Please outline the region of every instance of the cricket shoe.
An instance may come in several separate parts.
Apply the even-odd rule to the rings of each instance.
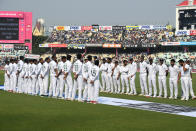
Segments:
[[[181,100],[185,100],[184,96],[183,98],[182,96]]]
[[[169,97],[169,99],[175,99],[173,97]]]
[[[157,98],[162,98],[162,96],[158,96]]]

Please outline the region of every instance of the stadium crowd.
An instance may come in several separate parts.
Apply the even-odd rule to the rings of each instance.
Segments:
[[[89,30],[58,30],[54,28],[50,35],[50,36],[46,42],[52,43],[55,42],[70,44],[101,44],[106,43],[113,44],[135,45],[154,44],[159,44],[162,42],[177,42],[182,41],[187,42],[194,41],[196,40],[196,36],[179,35],[179,36],[174,34],[176,33],[170,29],[164,29],[166,28],[160,29],[144,29],[134,28],[126,30],[127,29],[115,30],[95,30],[97,31]]]

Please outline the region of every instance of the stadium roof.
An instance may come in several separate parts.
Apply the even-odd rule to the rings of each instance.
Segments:
[[[176,6],[180,6],[179,7],[181,6],[196,6],[196,0],[193,0],[193,3],[190,5],[189,2],[191,0],[186,0],[181,3]]]

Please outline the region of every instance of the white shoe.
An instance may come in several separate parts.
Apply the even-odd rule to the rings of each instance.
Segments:
[[[184,96],[183,98],[182,96],[181,100],[185,100]]]
[[[144,94],[139,94],[139,96],[144,96]]]
[[[157,98],[162,98],[162,96],[158,96]]]
[[[169,99],[175,99],[173,97],[169,97]]]
[[[154,95],[153,98],[156,98],[158,96]]]

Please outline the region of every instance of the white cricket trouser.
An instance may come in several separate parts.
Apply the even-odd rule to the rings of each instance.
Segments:
[[[170,77],[169,81],[170,93],[170,97],[173,98],[173,95],[176,99],[178,95],[178,87],[177,82],[178,84],[177,80],[178,82],[177,78],[178,80],[177,76],[176,78],[172,78]]]
[[[120,79],[121,78],[117,79],[118,76],[113,76],[114,88],[114,92],[116,93],[120,93]]]
[[[72,93],[72,99],[75,99],[76,95],[76,92],[78,88],[78,100],[81,101],[82,99],[82,91],[83,85],[82,81],[83,83],[83,79],[82,75],[79,75],[77,79],[78,80],[74,80],[74,87]]]
[[[99,93],[99,84],[100,84],[99,80],[95,80],[93,85],[91,85],[92,87],[92,101],[98,101]]]
[[[50,78],[50,83],[49,92],[49,96],[53,96],[56,97],[56,90],[57,82],[57,78],[53,75],[51,75]]]
[[[15,92],[16,92],[17,78],[18,77],[14,74],[12,74],[11,77],[11,90]]]
[[[44,77],[43,81],[44,95],[47,95],[48,93],[48,88],[49,76],[48,75]]]
[[[58,80],[57,84],[58,82],[57,86],[58,84],[57,89],[57,93],[59,97],[63,98],[63,93],[65,85],[64,75],[60,75],[58,79]]]
[[[22,74],[20,72],[18,79],[18,93],[22,93],[23,92],[22,88],[24,79],[22,78]]]
[[[149,95],[152,96],[152,87],[153,85],[154,95],[155,96],[157,96],[157,92],[156,81],[156,75],[151,75],[153,76],[148,76],[149,92]]]
[[[188,84],[190,91],[191,96],[194,97],[195,97],[192,85],[192,78],[190,76],[188,79]]]
[[[30,78],[28,78],[27,83],[27,92],[28,94],[32,94],[32,79]]]
[[[122,87],[122,91],[120,92],[124,93],[126,87],[126,93],[129,93],[129,87],[127,75],[121,75],[121,79]]]
[[[7,91],[9,90],[9,78],[6,73],[4,76],[4,90]]]
[[[43,90],[42,81],[42,77],[41,79],[39,75],[36,82],[36,94],[39,95],[37,94],[43,95]]]
[[[83,80],[83,88],[84,86],[83,95],[83,99],[84,101],[87,100],[88,94],[88,88],[89,90],[88,86],[88,82]]]
[[[28,78],[24,78],[23,89],[23,91],[26,95],[28,92]]]
[[[113,93],[113,79],[110,73],[106,75],[108,76],[107,79],[107,90],[105,91]]]
[[[66,98],[71,99],[72,96],[73,84],[72,76],[70,75],[68,75],[65,81],[65,87],[66,85],[65,90],[65,99],[68,99]]]
[[[167,89],[166,80],[166,76],[158,76],[159,86],[159,96],[162,96],[162,87],[164,90],[164,97],[167,97]]]
[[[140,82],[141,90],[141,94],[143,95],[145,95],[143,94],[148,95],[147,81],[147,74],[145,73],[141,74],[140,75]]]
[[[189,81],[188,83],[189,78],[187,77],[181,77],[181,85],[183,93],[182,99],[183,98],[185,98],[187,101],[189,98],[189,84],[188,86]]]
[[[106,72],[102,71],[101,77],[102,79],[102,87],[101,91],[105,91],[107,83],[106,84],[107,80],[107,76]]]
[[[133,94],[137,94],[136,88],[135,85],[135,81],[136,75],[135,75],[131,78],[130,79],[130,84],[131,92],[129,93]]]
[[[59,80],[60,75],[57,79],[56,84],[56,89],[55,93],[56,91],[56,96],[59,97],[60,91],[60,78]]]
[[[88,84],[88,96],[87,101],[92,101],[92,96],[93,96],[92,92],[93,92],[92,84],[90,83],[91,81],[89,78],[87,82]]]
[[[37,78],[36,80],[36,75],[32,75],[31,78],[32,76],[31,83],[31,91],[32,95],[35,95],[36,93],[36,84]]]

